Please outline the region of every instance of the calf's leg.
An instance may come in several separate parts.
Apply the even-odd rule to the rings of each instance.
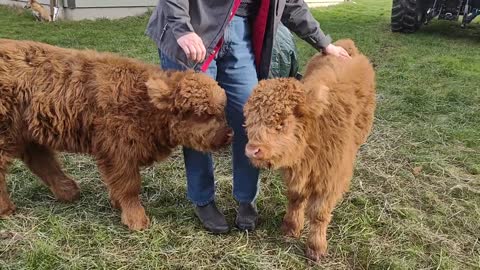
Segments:
[[[11,159],[4,151],[0,150],[0,218],[5,218],[14,213],[16,209],[15,205],[11,202],[8,192],[7,188],[6,179],[6,172]]]
[[[149,225],[149,220],[142,205],[140,200],[141,180],[139,168],[135,163],[126,161],[120,162],[112,160],[99,160],[98,165],[103,180],[108,189],[111,202],[114,207],[121,210],[121,217],[122,223],[128,226],[130,230],[139,230],[146,229]]]
[[[47,147],[34,143],[29,143],[26,147],[23,153],[22,158],[24,162],[31,171],[40,178],[45,185],[48,186],[58,201],[69,202],[79,199],[79,188],[75,181],[70,178],[63,172],[59,163],[55,156],[55,153]]]
[[[284,217],[281,229],[284,235],[296,238],[300,237],[301,232],[304,226],[304,221],[306,201],[307,200],[309,191],[306,190],[306,183],[308,178],[306,176],[290,171],[284,171],[284,180],[287,186],[287,194],[288,204],[286,213]]]
[[[347,191],[353,172],[353,162],[343,162],[342,170],[337,171],[337,173],[324,181],[317,181],[317,183],[322,183],[321,187],[317,187],[310,196],[308,202],[308,215],[310,222],[310,231],[308,236],[307,245],[306,256],[313,261],[318,261],[327,254],[327,228],[331,220],[334,208],[343,195]]]

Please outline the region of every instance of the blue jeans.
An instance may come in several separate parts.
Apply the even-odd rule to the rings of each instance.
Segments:
[[[217,81],[221,87],[225,89],[227,96],[226,114],[229,124],[235,132],[232,145],[233,179],[233,196],[239,203],[249,203],[254,201],[259,189],[258,184],[259,170],[253,167],[245,155],[245,146],[247,142],[247,137],[243,125],[244,121],[243,112],[243,107],[251,93],[254,86],[258,83],[251,40],[251,31],[247,18],[235,16],[225,30],[223,45],[215,59],[210,65],[206,73]],[[212,159],[211,154],[203,153],[187,148],[183,149],[187,180],[187,197],[195,204],[199,206],[207,205],[215,199],[215,185]],[[161,65],[164,70],[183,70],[182,66],[169,59],[160,52]]]

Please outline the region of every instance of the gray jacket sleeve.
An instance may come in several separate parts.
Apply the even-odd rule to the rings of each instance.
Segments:
[[[310,11],[306,3],[302,0],[286,0],[285,8],[281,19],[282,23],[301,38],[306,41],[318,50],[322,50],[330,44],[332,40],[329,35],[325,35],[321,29],[319,24],[313,16]]]
[[[195,32],[190,22],[189,9],[189,0],[165,0],[165,9],[168,26],[172,29],[172,32],[176,39],[177,39],[186,34],[190,32]]]

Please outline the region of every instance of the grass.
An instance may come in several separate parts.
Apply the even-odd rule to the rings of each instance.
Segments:
[[[262,221],[257,231],[247,234],[234,230],[224,237],[207,234],[196,219],[187,199],[182,159],[178,153],[166,161],[142,172],[144,182],[142,197],[152,222],[151,229],[137,233],[128,232],[120,223],[119,213],[111,209],[96,168],[88,157],[76,155],[64,155],[65,170],[78,180],[82,188],[82,198],[74,204],[62,204],[54,201],[51,194],[19,163],[15,163],[9,176],[9,189],[18,208],[17,214],[8,220],[0,220],[0,269],[302,269],[307,268],[330,269],[480,269],[480,52],[480,26],[477,22],[462,31],[457,23],[435,21],[414,35],[393,34],[389,30],[390,0],[358,0],[357,2],[313,11],[323,28],[335,38],[351,37],[376,65],[378,101],[374,132],[359,154],[351,190],[334,212],[334,218],[329,230],[329,257],[316,267],[308,266],[303,255],[305,235],[299,240],[286,240],[280,234],[279,229],[284,210],[285,199],[280,178],[276,172],[262,172],[262,188],[258,201]],[[30,14],[0,6],[0,38],[37,40],[65,47],[92,48],[102,51],[110,51],[154,63],[159,62],[155,46],[143,33],[149,16],[110,21],[104,20],[47,24],[34,22]],[[217,198],[232,224],[236,206],[231,196],[231,174],[229,153],[216,154]],[[298,42],[302,64],[315,52],[304,43]]]

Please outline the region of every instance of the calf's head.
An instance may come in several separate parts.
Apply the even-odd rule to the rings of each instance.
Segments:
[[[152,78],[146,82],[148,93],[154,105],[163,112],[167,114],[169,125],[168,127],[171,140],[178,144],[200,151],[208,152],[217,150],[231,143],[233,132],[228,126],[225,115],[226,95],[224,90],[219,86],[217,82],[204,74],[191,72],[176,72],[170,76],[168,80],[164,78]]]
[[[245,123],[248,139],[248,143],[245,150],[247,156],[255,166],[275,169],[292,166],[304,157],[308,142],[308,136],[309,129],[328,104],[327,100],[328,88],[322,84],[310,89],[296,79],[271,79],[260,82],[253,92],[244,109]]]

